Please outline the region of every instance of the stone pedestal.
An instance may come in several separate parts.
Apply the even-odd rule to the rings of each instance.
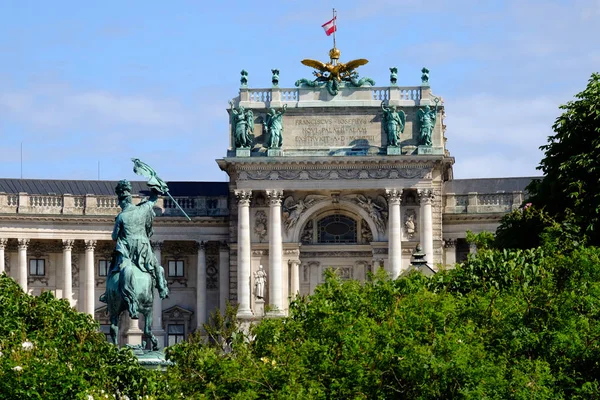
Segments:
[[[254,313],[255,317],[262,317],[265,315],[264,310],[264,299],[263,299],[260,298],[255,300],[255,308]]]
[[[416,153],[417,151],[417,146],[411,145],[403,145],[402,148],[403,153],[406,155],[412,155]]]
[[[251,150],[249,149],[236,149],[236,157],[250,157]]]
[[[392,146],[388,146],[387,149],[387,155],[401,155],[401,147]]]
[[[443,147],[420,146],[419,146],[418,145],[417,154],[422,155],[437,155],[444,154],[444,150]]]
[[[142,346],[142,341],[143,333],[139,326],[139,320],[135,319],[131,319],[129,316],[126,320],[128,322],[127,337],[127,346]]]
[[[283,150],[281,149],[269,148],[267,151],[267,156],[270,157],[276,157],[283,156],[284,154]]]

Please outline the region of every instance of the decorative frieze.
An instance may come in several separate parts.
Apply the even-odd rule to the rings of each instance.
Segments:
[[[313,252],[309,252],[301,251],[301,259],[308,258],[313,258],[336,257],[367,257],[367,258],[372,256],[372,252],[366,251],[333,251]]]
[[[369,169],[338,169],[324,168],[322,169],[317,169],[295,170],[291,169],[277,170],[258,170],[240,171],[238,177],[238,181],[255,180],[336,180],[340,179],[345,180],[376,179],[431,179],[431,168],[391,168]]]

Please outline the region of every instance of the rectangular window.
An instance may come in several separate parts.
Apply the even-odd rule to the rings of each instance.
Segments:
[[[168,276],[171,277],[183,277],[184,275],[184,261],[182,260],[172,260],[168,261]]]
[[[168,346],[170,346],[183,341],[184,339],[184,325],[182,324],[169,324],[168,327]]]
[[[106,340],[110,342],[111,341],[110,332],[110,324],[100,324],[100,332],[104,333],[105,337],[106,335]]]
[[[45,274],[45,260],[43,259],[30,259],[29,262],[29,275],[32,276],[44,276]]]
[[[98,269],[98,275],[101,276],[106,276],[108,275],[108,271],[110,264],[111,263],[107,260],[99,260]]]

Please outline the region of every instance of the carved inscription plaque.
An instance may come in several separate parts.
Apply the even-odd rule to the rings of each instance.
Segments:
[[[379,121],[375,121],[375,117],[371,115],[352,115],[335,115],[291,116],[285,120],[284,134],[286,137],[284,141],[286,148],[310,149],[353,148],[353,147],[364,148],[372,146],[381,146],[381,125]]]

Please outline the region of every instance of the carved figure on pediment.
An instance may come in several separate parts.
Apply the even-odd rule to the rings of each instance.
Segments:
[[[234,133],[234,142],[236,148],[250,148],[252,144],[254,129],[254,115],[252,110],[246,110],[245,107],[241,106],[235,109],[232,101],[229,102],[231,109],[231,123]]]
[[[311,243],[313,240],[313,231],[314,233],[313,226],[313,222],[311,219],[305,226],[301,236],[301,243],[306,244]]]
[[[296,203],[291,195],[286,198],[283,203],[283,208],[284,212],[283,216],[285,225],[287,230],[288,230],[294,227],[304,212],[314,204],[318,201],[323,200],[327,198],[327,196],[317,195],[308,195],[303,199],[299,199]]]
[[[386,227],[387,213],[387,209],[388,207],[387,202],[383,196],[379,195],[374,200],[369,197],[365,196],[361,194],[354,194],[345,196],[343,197],[347,198],[351,198],[362,208],[366,211],[377,227],[380,232],[385,232]]]
[[[417,232],[417,221],[416,211],[413,209],[407,209],[404,216],[405,223],[404,221],[404,226],[405,234],[408,239],[412,239]]]
[[[381,107],[383,114],[384,130],[387,135],[388,142],[388,146],[398,147],[400,142],[400,134],[404,132],[406,116],[403,110],[397,111],[395,105],[389,106],[385,106],[385,102],[382,100]]]
[[[373,240],[373,235],[371,230],[367,222],[363,219],[361,222],[361,235],[363,242],[368,243],[372,242]]]
[[[258,270],[254,273],[255,283],[254,285],[255,289],[255,297],[258,299],[264,299],[264,292],[266,284],[267,275],[265,271],[264,270],[262,265],[260,265]]]
[[[254,230],[255,234],[259,237],[259,241],[262,243],[265,239],[267,235],[267,219],[266,214],[264,211],[260,210],[256,212],[255,217],[255,225]]]

